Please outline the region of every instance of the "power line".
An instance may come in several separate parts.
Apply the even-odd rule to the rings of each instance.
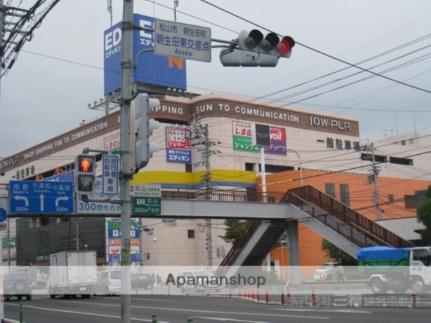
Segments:
[[[339,58],[305,44],[306,43],[299,42],[295,40],[295,43],[305,48],[325,56],[342,63],[351,66],[349,67],[354,67],[364,72],[367,72],[374,75],[401,85],[408,87],[427,93],[431,94],[431,90],[426,89],[410,84],[406,83],[373,71]],[[214,4],[206,0],[200,0],[203,2],[217,9],[235,17],[246,22],[269,32],[273,32],[273,31],[265,27],[250,20],[221,7]],[[277,33],[277,35],[282,36],[281,34]]]
[[[313,79],[298,83],[287,88],[281,89],[264,95],[257,98],[258,99],[263,99],[269,96],[275,95],[311,83],[328,77],[351,68],[353,67],[348,66],[343,68],[324,74]],[[354,64],[362,64],[375,59],[386,55],[393,52],[404,48],[431,37],[431,34],[428,34],[411,41],[403,44],[373,56],[360,61]],[[355,72],[355,74],[348,75],[351,76],[358,75]],[[369,68],[374,68],[378,66],[374,66]],[[358,73],[363,73],[362,71]]]
[[[358,71],[353,73],[352,73],[342,77],[332,80],[326,82],[307,89],[302,90],[297,92],[283,97],[277,100],[282,100],[312,91],[341,81],[364,73],[363,71]],[[370,67],[368,69],[373,69],[393,62],[397,60],[401,59],[425,49],[431,47],[431,44],[429,44],[420,48],[383,62]],[[419,59],[425,58],[429,58],[431,53],[425,53],[427,54],[411,59],[410,61],[404,62],[398,65],[391,67],[389,71],[392,71],[396,69],[411,65],[412,63],[416,63],[422,61]],[[366,80],[375,76],[372,75],[362,79],[362,80]],[[381,73],[386,72],[386,70],[379,72]],[[347,67],[346,69],[351,68]]]
[[[291,105],[297,103],[329,93],[361,82],[375,77],[374,75],[370,75],[362,78],[345,84],[313,95],[287,103],[287,105]],[[418,62],[426,60],[431,58],[431,52],[401,64],[384,70],[379,73],[386,73],[391,72],[400,68],[405,67]],[[277,100],[283,100],[292,96],[283,97]],[[336,82],[331,82],[325,85],[331,84]],[[343,80],[344,78],[335,81]],[[356,74],[362,73],[361,71]],[[431,70],[429,68],[427,71]],[[291,95],[294,96],[296,95]]]

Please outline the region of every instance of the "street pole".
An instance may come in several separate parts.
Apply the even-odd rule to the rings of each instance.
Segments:
[[[130,259],[130,215],[131,211],[130,198],[130,188],[129,183],[131,171],[131,162],[134,158],[131,157],[130,136],[130,129],[131,121],[130,119],[131,101],[133,97],[133,51],[132,47],[133,35],[133,10],[134,4],[133,0],[123,0],[122,45],[122,65],[121,104],[121,124],[120,128],[121,144],[121,161],[120,184],[121,214],[121,254],[122,276],[121,313],[121,323],[130,323],[131,317],[130,275],[129,269]]]
[[[204,125],[203,132],[205,144],[204,149],[204,155],[205,177],[205,191],[208,200],[208,195],[210,187],[211,174],[210,165],[210,145],[208,128],[208,124]],[[211,219],[206,219],[206,229],[207,251],[207,260],[208,266],[213,267],[213,249],[212,244],[213,246],[212,235],[212,226]]]
[[[299,153],[295,150],[291,149],[287,149],[288,152],[292,152],[293,153],[297,156],[298,160],[298,166],[300,173],[300,186],[303,186],[304,182],[303,181],[304,177],[303,176],[303,172],[302,161]]]
[[[75,220],[75,243],[76,251],[79,251],[80,249],[80,231],[79,224],[80,226],[80,219],[78,216]]]
[[[261,146],[260,148],[260,152],[261,172],[261,178],[263,203],[267,203],[268,199],[267,198],[267,194],[266,175],[266,171],[264,146]]]
[[[372,164],[373,182],[373,193],[374,205],[376,216],[376,220],[382,220],[382,212],[380,206],[380,198],[378,184],[377,179],[378,181],[378,168],[376,164],[375,157],[375,148],[373,143],[370,144],[370,149],[372,157],[372,161],[373,165]]]

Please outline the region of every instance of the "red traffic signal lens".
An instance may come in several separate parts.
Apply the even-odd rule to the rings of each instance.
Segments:
[[[292,37],[288,36],[284,36],[281,41],[278,43],[277,48],[278,53],[283,57],[289,54],[294,46],[295,44],[295,42]]]
[[[94,165],[94,157],[90,156],[80,156],[78,160],[78,172],[83,173],[93,173]]]

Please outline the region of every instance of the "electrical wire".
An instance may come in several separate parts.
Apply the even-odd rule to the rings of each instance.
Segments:
[[[404,82],[398,80],[384,75],[362,67],[358,65],[349,62],[317,49],[304,43],[295,40],[295,43],[305,48],[322,55],[347,65],[358,69],[364,72],[367,72],[373,75],[396,83],[419,91],[431,94],[431,90],[430,90]],[[250,20],[221,7],[210,2],[206,0],[199,0],[219,10],[235,17],[239,19],[269,32],[273,32],[273,31],[265,27]],[[282,37],[283,35],[277,33],[277,35]]]

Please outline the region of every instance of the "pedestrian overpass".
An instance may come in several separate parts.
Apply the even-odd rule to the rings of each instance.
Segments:
[[[233,246],[222,262],[220,266],[259,266],[268,254],[283,234],[287,232],[289,252],[289,265],[299,266],[298,223],[302,223],[310,228],[345,252],[355,258],[359,248],[367,246],[382,245],[397,247],[405,247],[412,244],[345,205],[311,186],[303,186],[289,191],[284,194],[276,193],[258,193],[251,194],[245,191],[231,190],[200,190],[166,189],[162,191],[162,201],[161,216],[175,218],[254,219],[258,220],[241,242]]]

